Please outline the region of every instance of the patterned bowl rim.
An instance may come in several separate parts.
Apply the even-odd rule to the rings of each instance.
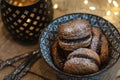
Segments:
[[[115,62],[109,65],[103,69],[95,73],[86,75],[77,75],[66,73],[58,69],[56,66],[52,67],[52,65],[48,64],[50,63],[46,61],[48,60],[46,60],[44,55],[43,54],[45,53],[42,53],[40,43],[41,45],[41,40],[42,36],[46,30],[50,25],[51,24],[55,21],[59,19],[60,18],[65,17],[63,16],[76,15],[80,14],[83,15],[83,14],[95,16],[100,18],[106,21],[107,22],[108,22],[112,25],[113,29],[114,27],[120,37],[120,34],[116,27],[110,22],[102,17],[99,16],[94,14],[86,13],[69,13],[71,14],[66,14],[62,16],[58,17],[55,19],[50,23],[49,24],[44,30],[39,37],[39,46],[40,52],[43,58],[49,67],[56,71],[57,73],[68,76],[80,78],[84,78],[88,77],[86,78],[96,76],[101,74],[102,73],[103,73],[114,66],[117,61],[119,60],[120,56],[120,54],[118,57]],[[54,64],[53,63],[53,65],[54,65]],[[55,68],[54,69],[54,67],[55,67]]]
[[[43,0],[39,0],[35,3],[30,5],[24,6],[16,6],[9,3],[5,0],[1,0],[1,3],[3,2],[9,6],[19,8],[27,8],[28,6],[28,8],[32,7],[41,2],[43,2]],[[45,1],[46,0],[44,0],[44,1]],[[2,4],[0,4],[0,5],[1,5]]]

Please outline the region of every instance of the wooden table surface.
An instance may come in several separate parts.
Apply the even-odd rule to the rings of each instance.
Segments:
[[[79,12],[86,13],[90,13],[98,15],[108,20],[115,25],[118,30],[120,31],[120,10],[119,6],[115,6],[114,3],[108,3],[107,0],[90,0],[90,2],[83,2],[89,0],[57,0],[53,0],[53,4],[58,4],[58,8],[56,9],[54,9],[54,18],[56,18],[65,14]],[[39,46],[38,44],[32,45],[24,45],[17,42],[11,37],[4,27],[4,26],[1,19],[0,20],[0,60],[4,61],[5,60],[9,58],[11,58],[18,55],[28,53],[26,52],[32,51],[38,48]],[[24,80],[45,80],[41,77],[45,77],[51,80],[57,80],[56,75],[52,69],[48,67],[48,66],[44,61],[42,58],[35,63],[29,72],[26,76],[21,79]],[[102,78],[102,80],[114,80],[116,79],[116,75],[119,76],[120,76],[120,70],[119,72],[120,66],[120,59],[113,68],[115,69],[109,72],[111,73],[106,74],[105,77]],[[15,67],[9,66],[11,67],[7,67],[0,71],[0,80],[3,80],[4,77],[8,75],[11,71],[15,69]],[[20,62],[13,64],[16,66],[20,64],[21,62],[20,60]],[[118,2],[119,5],[120,1],[119,0],[115,0]],[[118,76],[117,80],[120,80]]]

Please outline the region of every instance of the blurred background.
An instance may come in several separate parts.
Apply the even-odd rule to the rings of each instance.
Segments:
[[[120,0],[73,0],[75,1],[71,0],[53,0],[54,7],[55,11],[55,17],[59,17],[58,16],[70,13],[74,13],[78,12],[78,13],[80,12],[85,13],[89,13],[98,15],[108,20],[114,24],[118,29],[120,29],[120,25],[118,24],[120,21],[120,17],[119,19],[120,15]]]

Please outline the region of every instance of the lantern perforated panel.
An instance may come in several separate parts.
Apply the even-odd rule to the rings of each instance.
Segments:
[[[41,32],[49,23],[53,18],[53,9],[51,0],[40,0],[36,3],[32,5],[24,6],[18,6],[12,5],[7,2],[7,0],[2,0],[1,3],[1,13],[3,22],[8,31],[11,33],[14,38],[23,42],[37,42],[38,40],[38,38]]]

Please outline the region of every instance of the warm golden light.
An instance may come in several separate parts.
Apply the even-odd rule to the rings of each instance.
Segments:
[[[23,2],[25,2],[25,0],[20,0]]]
[[[32,19],[27,19],[26,23],[27,21],[29,23],[31,20]]]
[[[112,0],[108,0],[108,3],[112,3]]]
[[[17,5],[18,2],[16,1],[14,1],[13,5]]]
[[[88,0],[84,0],[84,4],[87,5],[88,4]]]
[[[114,15],[118,15],[120,13],[118,12],[114,12]]]
[[[91,10],[96,10],[96,7],[92,6],[88,8]]]
[[[19,3],[18,6],[23,6],[23,4],[21,3]]]
[[[6,0],[11,4],[17,6],[26,6],[34,4],[38,2],[40,0]]]
[[[12,4],[13,2],[13,0],[10,0],[9,3]]]
[[[54,4],[53,8],[56,9],[58,8],[58,4],[56,4],[58,3]]]
[[[117,7],[119,6],[117,2],[117,1],[114,0],[113,3],[114,6]]]
[[[111,15],[111,11],[109,9],[106,13],[107,16],[110,16]]]

